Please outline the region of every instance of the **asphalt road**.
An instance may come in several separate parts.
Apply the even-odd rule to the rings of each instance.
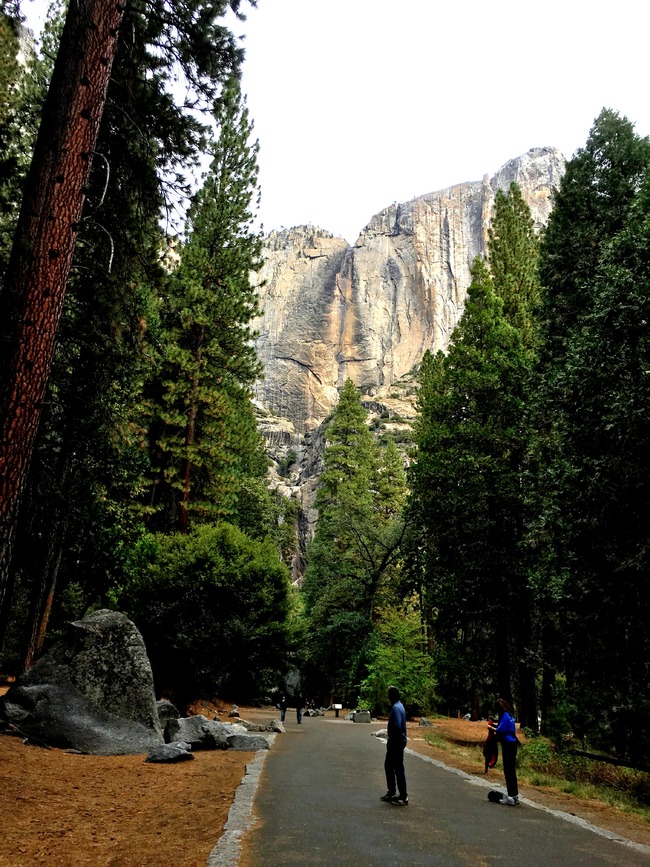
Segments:
[[[369,865],[373,867],[419,865],[582,865],[650,865],[650,851],[607,837],[527,803],[512,808],[488,802],[485,781],[447,770],[414,754],[406,754],[405,763],[410,804],[401,808],[379,801],[386,788],[383,770],[385,743],[370,734],[383,725],[356,723],[325,717],[305,718],[299,727],[289,711],[285,734],[278,735],[264,763],[254,801],[254,826],[242,836],[241,867],[266,867],[270,865]],[[493,776],[493,786],[501,789],[502,777]]]

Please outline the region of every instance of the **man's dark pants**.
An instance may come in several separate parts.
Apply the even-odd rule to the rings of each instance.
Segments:
[[[386,776],[388,794],[394,795],[397,788],[400,798],[407,798],[406,782],[404,768],[404,751],[405,747],[400,743],[393,743],[389,741],[387,744],[387,751],[384,765]]]

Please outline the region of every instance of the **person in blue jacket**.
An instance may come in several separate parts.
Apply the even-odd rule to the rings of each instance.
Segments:
[[[502,760],[507,792],[501,799],[499,803],[513,806],[519,804],[518,785],[516,771],[516,760],[519,741],[516,735],[516,729],[513,708],[504,698],[498,698],[497,703],[500,709],[499,723],[494,728],[497,740],[501,744],[502,752]]]
[[[384,765],[387,784],[387,793],[381,797],[382,801],[389,802],[398,806],[408,806],[407,788],[404,767],[404,752],[407,742],[405,710],[400,700],[400,694],[397,687],[391,686],[388,690],[388,695],[391,706],[388,722],[387,750]]]

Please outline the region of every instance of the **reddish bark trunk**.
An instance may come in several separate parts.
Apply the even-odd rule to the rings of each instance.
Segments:
[[[11,558],[18,509],[40,418],[41,406],[48,382],[69,271],[116,46],[117,33],[123,14],[125,0],[74,0],[70,4],[31,165],[6,280],[12,300],[13,349],[5,367],[0,398],[0,614],[9,607],[11,591]]]

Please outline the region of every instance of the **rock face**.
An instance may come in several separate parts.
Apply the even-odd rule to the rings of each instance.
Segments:
[[[320,426],[338,399],[338,391],[348,377],[369,396],[384,391],[419,364],[425,351],[445,349],[462,312],[473,259],[484,251],[496,192],[517,181],[539,227],[545,224],[552,206],[552,190],[558,186],[564,170],[564,157],[554,148],[537,148],[507,163],[491,179],[461,184],[386,208],[370,220],[353,247],[323,230],[304,226],[270,234],[266,240],[265,264],[259,276],[267,282],[260,292],[261,316],[255,324],[259,334],[255,347],[264,366],[265,378],[256,385],[256,402],[269,414],[289,421],[288,426],[274,425],[273,435],[290,446]]]
[[[389,435],[406,456],[412,439],[411,423],[416,414],[417,369],[426,350],[445,350],[463,310],[473,260],[485,251],[496,192],[518,182],[537,227],[545,225],[551,210],[553,190],[559,186],[566,165],[563,156],[554,148],[538,148],[506,163],[491,179],[461,184],[390,206],[372,218],[353,246],[323,230],[308,225],[272,233],[266,238],[264,267],[258,276],[264,283],[259,293],[261,314],[254,327],[260,333],[255,346],[264,367],[264,378],[254,386],[259,425],[274,463],[269,480],[282,496],[296,499],[299,505],[297,532],[298,552],[293,562],[293,581],[300,584],[304,570],[306,548],[319,518],[314,505],[324,450],[323,423],[336,403],[340,389],[348,376],[361,389],[370,427],[377,436]]]
[[[47,653],[26,673],[21,676],[3,698],[2,714],[23,733],[53,746],[74,749],[93,754],[111,755],[146,752],[164,740],[157,710],[151,669],[142,637],[132,622],[122,614],[102,609],[69,625],[69,633]]]

